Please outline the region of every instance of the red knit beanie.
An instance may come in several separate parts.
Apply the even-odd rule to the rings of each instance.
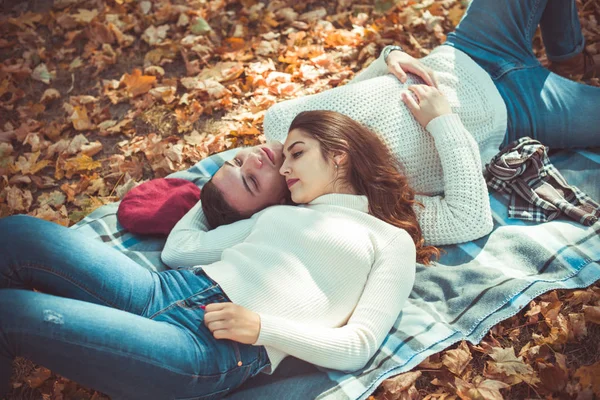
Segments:
[[[192,182],[177,178],[161,178],[151,180],[140,185],[129,191],[121,201],[117,213],[119,223],[130,232],[138,234],[168,235],[176,224],[200,199],[201,190]]]

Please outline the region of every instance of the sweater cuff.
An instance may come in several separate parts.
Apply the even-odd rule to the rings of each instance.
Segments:
[[[278,333],[276,328],[277,324],[271,316],[263,314],[259,314],[260,318],[260,329],[259,336],[257,340],[253,345],[258,346],[273,346],[273,344],[277,342]]]
[[[469,146],[469,141],[465,134],[468,133],[462,123],[459,116],[453,113],[454,114],[447,114],[439,116],[431,120],[426,127],[426,129],[433,137],[438,147],[441,145],[464,146]]]

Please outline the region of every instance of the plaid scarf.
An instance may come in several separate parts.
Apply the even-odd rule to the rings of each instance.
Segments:
[[[508,217],[537,222],[543,222],[550,221],[562,214],[586,226],[590,226],[596,222],[600,216],[600,205],[576,187],[569,185],[561,174],[551,163],[547,154],[547,148],[538,141],[528,137],[523,137],[511,143],[501,150],[486,166],[487,174],[486,178],[488,186],[496,190],[510,193],[510,201],[508,207]]]

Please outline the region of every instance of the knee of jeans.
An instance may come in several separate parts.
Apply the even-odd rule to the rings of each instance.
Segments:
[[[0,218],[0,242],[14,241],[23,238],[31,239],[35,233],[39,233],[40,229],[39,225],[46,223],[46,221],[33,217],[25,215],[15,215],[2,218]]]

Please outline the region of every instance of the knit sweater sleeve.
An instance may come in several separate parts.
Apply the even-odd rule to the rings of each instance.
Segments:
[[[427,131],[433,136],[440,158],[444,176],[444,196],[415,196],[425,207],[414,207],[426,242],[430,245],[441,245],[461,243],[477,239],[490,233],[493,227],[493,222],[486,183],[481,170],[481,164],[478,146],[473,138],[463,125],[458,115],[452,114],[435,118],[426,127]]]
[[[376,352],[393,326],[412,289],[415,276],[416,255],[414,243],[405,231],[400,231],[377,255],[360,298],[346,325],[336,328],[330,328],[306,324],[270,315],[260,314],[261,328],[258,340],[255,345],[271,346],[288,354],[319,366],[345,371],[352,371],[362,368]]]
[[[176,225],[170,233],[164,248],[161,254],[161,258],[164,263],[173,268],[182,267],[190,267],[198,265],[206,265],[220,260],[222,252],[226,249],[242,242],[251,232],[255,219],[248,219],[239,221],[232,224],[221,226],[213,230],[209,230],[207,221],[204,215],[199,201]]]

